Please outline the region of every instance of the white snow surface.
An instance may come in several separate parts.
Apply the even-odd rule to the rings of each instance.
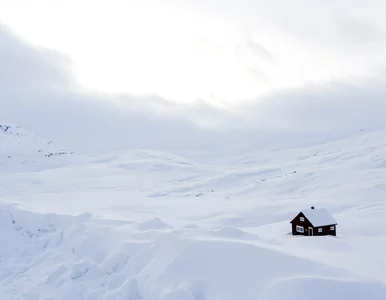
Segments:
[[[52,141],[44,139],[37,134],[31,132],[19,126],[8,123],[0,123],[0,172],[8,172],[8,173],[28,171],[37,171],[48,168],[53,168],[66,165],[70,162],[75,160],[76,153],[72,151],[68,151],[55,146]],[[60,155],[61,159],[57,159]]]
[[[333,225],[337,224],[337,222],[335,218],[324,208],[317,208],[311,209],[312,208],[308,209],[302,210],[302,212],[311,223],[316,227],[329,225]]]
[[[95,156],[75,155],[40,156],[38,151],[44,146],[28,133],[28,141],[21,136],[0,131],[0,298],[31,300],[178,300],[251,299],[266,300],[342,300],[386,300],[386,262],[384,254],[386,249],[386,132],[359,131],[349,136],[293,140],[273,139],[272,143],[254,143],[227,150],[228,154],[217,152],[131,150]],[[290,221],[302,209],[312,205],[326,208],[338,220],[337,236],[312,237],[292,236]],[[17,158],[10,163],[9,155]]]

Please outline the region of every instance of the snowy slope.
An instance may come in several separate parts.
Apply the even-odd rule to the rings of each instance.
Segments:
[[[175,153],[145,150],[134,150],[89,157],[79,156],[70,163],[48,165],[42,158],[31,173],[27,167],[0,171],[0,239],[9,241],[0,248],[0,295],[5,299],[134,299],[190,299],[257,299],[261,300],[294,299],[339,300],[386,299],[386,263],[384,256],[386,245],[386,203],[383,198],[386,193],[386,132],[359,131],[349,136],[281,142],[252,143],[239,153],[235,147],[231,154],[192,152]],[[290,235],[290,220],[301,210],[312,206],[328,208],[338,222],[337,237],[294,237]],[[27,151],[22,154],[32,158],[36,153]]]
[[[15,126],[8,123],[0,123],[0,172],[10,172],[26,170],[38,170],[44,168],[51,168],[56,166],[60,166],[71,160],[75,154],[74,152],[61,149],[53,145],[52,141],[46,140],[42,138],[37,134],[31,132],[19,126]]]

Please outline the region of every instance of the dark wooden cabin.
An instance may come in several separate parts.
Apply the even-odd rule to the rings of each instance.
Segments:
[[[304,210],[299,213],[290,223],[292,224],[292,234],[295,235],[316,236],[320,236],[331,235],[336,236],[336,227],[337,223],[335,219],[326,209],[322,208],[315,209],[313,206],[311,209]]]

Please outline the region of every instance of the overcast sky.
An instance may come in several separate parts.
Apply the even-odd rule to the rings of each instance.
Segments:
[[[178,129],[197,132],[192,123],[205,128],[236,129],[290,129],[301,130],[383,126],[382,108],[386,111],[385,99],[386,57],[386,1],[371,1],[348,0],[334,1],[278,0],[274,1],[244,0],[178,0],[104,1],[0,0],[0,105],[0,120],[23,123],[41,131],[45,122],[71,126],[85,133],[101,120],[105,120],[105,132],[114,127],[133,128],[138,125],[151,132],[162,123],[166,131]]]
[[[40,45],[59,50],[69,55],[74,64],[76,78],[85,86],[108,92],[153,93],[179,101],[191,101],[197,98],[233,101],[257,96],[286,88],[301,87],[309,83],[322,83],[334,80],[348,80],[357,81],[364,77],[373,76],[386,61],[386,21],[384,17],[386,2],[382,0],[333,0],[319,1],[297,0],[292,1],[282,0],[269,1],[255,0],[119,0],[106,1],[76,0],[55,1],[49,0],[0,0],[0,19],[28,40]]]

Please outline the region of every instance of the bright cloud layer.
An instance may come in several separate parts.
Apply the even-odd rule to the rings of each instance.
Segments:
[[[74,62],[76,79],[87,87],[108,92],[125,92],[133,94],[154,93],[173,100],[186,102],[199,98],[224,103],[239,101],[246,98],[259,97],[288,88],[298,88],[311,83],[318,84],[338,80],[356,81],[373,75],[381,65],[386,63],[386,25],[382,13],[386,8],[385,1],[325,1],[318,3],[302,0],[291,2],[281,0],[272,2],[244,0],[238,1],[201,0],[133,1],[67,1],[52,3],[42,0],[32,3],[2,0],[2,12],[0,18],[26,38],[36,43],[68,53]]]

